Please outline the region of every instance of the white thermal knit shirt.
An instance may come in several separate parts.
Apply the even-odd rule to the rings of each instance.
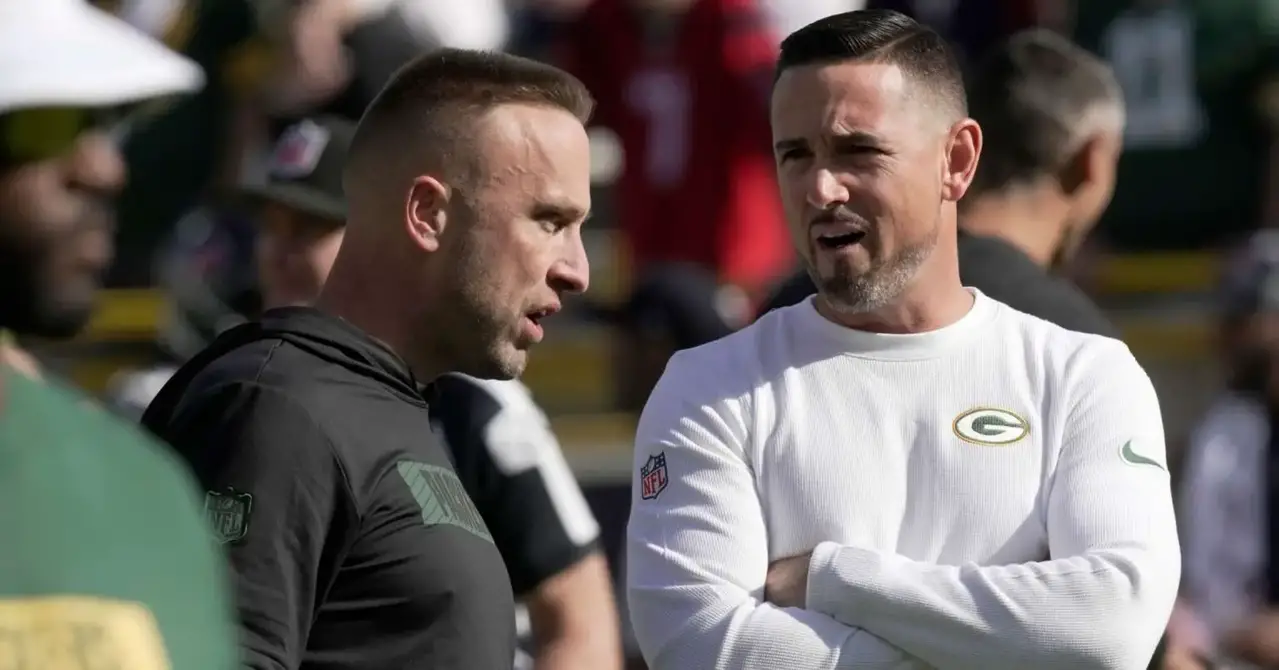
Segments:
[[[674,355],[642,414],[637,433],[635,481],[627,558],[628,600],[637,639],[652,670],[820,670],[862,668],[1138,670],[1145,668],[1171,612],[1181,568],[1159,406],[1150,380],[1122,342],[1068,331],[974,292],[974,306],[961,321],[927,334],[889,335],[854,331],[828,322],[809,301],[774,312],[725,339]],[[779,608],[762,601],[769,562],[812,550],[806,609]]]

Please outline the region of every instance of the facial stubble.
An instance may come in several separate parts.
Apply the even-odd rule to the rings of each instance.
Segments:
[[[847,262],[835,262],[831,276],[822,276],[815,261],[809,261],[807,270],[825,301],[838,312],[852,315],[869,313],[888,306],[898,299],[913,280],[919,269],[932,254],[938,242],[939,226],[934,225],[926,238],[904,248],[889,258],[881,259],[864,272],[857,273]]]

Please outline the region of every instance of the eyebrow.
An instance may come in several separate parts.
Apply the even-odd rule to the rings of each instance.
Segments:
[[[585,210],[573,203],[559,200],[548,200],[536,203],[534,210],[537,215],[550,215],[568,220],[584,222],[592,217],[593,211]]]
[[[853,131],[829,136],[832,144],[839,146],[868,146],[878,148],[884,147],[883,139],[872,133],[864,131]],[[774,152],[780,154],[793,149],[804,149],[808,147],[808,142],[802,138],[789,138],[777,141],[774,145]]]

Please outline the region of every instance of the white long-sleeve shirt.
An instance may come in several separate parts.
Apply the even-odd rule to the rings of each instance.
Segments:
[[[1181,568],[1159,406],[1148,377],[1121,341],[1070,332],[975,293],[975,305],[963,319],[938,331],[908,335],[871,334],[839,327],[818,315],[810,301],[771,313],[733,336],[675,355],[649,400],[638,426],[632,514],[628,531],[628,597],[635,634],[652,670],[897,668],[1081,670],[1087,668],[1138,670],[1146,666],[1171,612]],[[806,609],[779,608],[762,601],[769,562],[812,550]]]

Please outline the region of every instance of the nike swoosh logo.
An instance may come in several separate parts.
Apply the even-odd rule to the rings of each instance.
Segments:
[[[1166,470],[1164,465],[1154,460],[1137,453],[1131,446],[1132,440],[1128,440],[1123,446],[1120,453],[1122,459],[1127,462],[1134,465],[1147,465],[1155,467],[1162,470]]]

